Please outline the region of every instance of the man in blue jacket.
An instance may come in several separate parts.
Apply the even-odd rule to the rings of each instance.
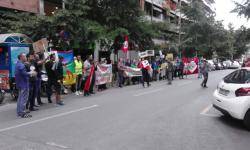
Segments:
[[[16,86],[18,90],[19,96],[18,94],[17,107],[17,116],[24,118],[28,118],[33,117],[25,112],[25,108],[29,95],[29,77],[31,73],[27,72],[26,68],[24,64],[27,61],[26,54],[22,53],[19,56],[18,54],[18,59],[17,63],[15,67],[15,76]]]

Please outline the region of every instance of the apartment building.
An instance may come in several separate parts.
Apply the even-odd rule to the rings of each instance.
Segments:
[[[63,0],[0,0],[0,9],[6,9],[20,11],[29,12],[39,14],[52,15],[55,10],[63,7]]]

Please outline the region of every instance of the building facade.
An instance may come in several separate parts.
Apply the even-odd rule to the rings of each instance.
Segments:
[[[40,0],[0,0],[0,8],[4,8],[11,9],[15,10],[24,11],[35,13],[39,13],[39,6]]]
[[[19,11],[28,12],[39,14],[52,15],[54,11],[63,7],[63,0],[0,0],[0,9],[2,8],[11,10],[15,10]]]

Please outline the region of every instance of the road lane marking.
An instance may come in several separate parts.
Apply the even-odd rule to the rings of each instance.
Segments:
[[[220,115],[212,114],[207,113],[212,109],[213,105],[211,103],[210,105],[203,109],[201,113],[199,114],[201,115],[211,117],[220,117]]]
[[[63,145],[57,144],[53,142],[48,142],[45,144],[50,146],[59,148],[64,149],[68,149],[70,148]]]
[[[155,93],[163,90],[163,88],[158,88],[160,89],[157,89],[145,92],[140,93],[133,95],[136,97],[145,95]]]
[[[93,106],[85,107],[78,109],[62,113],[58,114],[43,118],[32,121],[25,123],[20,124],[15,126],[13,126],[6,128],[0,129],[0,133],[3,132],[14,129],[29,125],[38,123],[44,121],[51,119],[60,117],[64,116],[78,112],[91,109],[98,107],[100,106],[97,105],[91,105]]]
[[[212,104],[211,104],[204,109],[202,111],[200,114],[202,115],[207,113],[212,107]]]

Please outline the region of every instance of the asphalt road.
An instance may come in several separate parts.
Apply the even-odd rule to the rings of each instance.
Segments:
[[[160,82],[154,82],[150,88],[143,88],[138,85],[129,87],[110,89],[87,98],[82,96],[69,95],[64,97],[66,105],[61,107],[50,104],[41,107],[39,111],[32,113],[33,119],[20,119],[15,116],[15,104],[4,105],[0,107],[0,150],[61,150],[65,149],[76,150],[250,150],[250,132],[246,131],[241,122],[233,119],[224,117],[218,112],[211,107],[212,94],[221,78],[233,70],[210,72],[207,90],[200,87],[200,80],[193,76],[183,80],[175,80],[171,86],[167,85],[166,81]]]

